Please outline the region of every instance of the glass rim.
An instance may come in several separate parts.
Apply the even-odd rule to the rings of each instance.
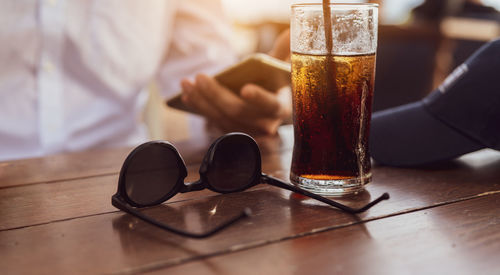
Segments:
[[[374,3],[329,3],[328,5],[331,7],[342,7],[347,8],[351,7],[354,8],[358,7],[369,8],[378,8],[380,4]],[[314,7],[321,6],[322,8],[323,3],[296,3],[291,5],[291,8],[306,7]]]

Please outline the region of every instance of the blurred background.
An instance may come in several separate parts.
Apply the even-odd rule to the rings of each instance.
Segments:
[[[330,1],[334,2],[366,2],[379,4],[379,30],[374,111],[400,105],[420,99],[437,87],[455,67],[459,65],[478,48],[489,40],[500,37],[500,0],[382,0],[378,1]],[[266,52],[270,50],[277,35],[289,27],[290,4],[317,1],[273,0],[223,0],[224,7],[233,27],[233,45],[240,57],[256,52]],[[190,135],[189,130],[184,126],[187,114],[169,109],[162,104],[148,104],[146,120],[153,138],[166,138],[170,140],[182,140]],[[159,122],[157,117],[170,119],[170,123]],[[155,97],[153,92],[152,102],[158,102]]]

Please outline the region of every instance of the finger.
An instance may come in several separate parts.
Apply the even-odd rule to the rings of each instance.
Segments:
[[[230,90],[223,86],[218,83],[215,79],[202,74],[196,75],[196,81],[195,85],[200,93],[208,102],[216,108],[222,113],[231,118],[238,119],[242,115],[248,112],[248,110],[244,102],[240,97]]]
[[[215,80],[204,75],[200,75],[196,77],[195,90],[202,95],[204,99],[199,99],[202,104],[198,105],[197,109],[203,109],[203,114],[207,114],[213,121],[212,122],[219,128],[225,131],[240,131],[257,134],[275,134],[279,125],[281,124],[281,119],[267,114],[263,113],[259,106],[252,106],[253,103],[247,102],[235,94],[219,84]],[[213,108],[218,109],[218,117],[213,115]],[[257,93],[266,92],[265,89]],[[257,97],[255,100],[259,100]]]
[[[200,95],[196,88],[190,81],[186,80],[182,80],[181,85],[183,92],[181,99],[182,99],[183,103],[192,108],[202,115],[208,118],[208,119],[216,121],[221,119],[222,115],[218,111],[217,109],[211,108],[204,98]]]
[[[180,82],[183,89],[182,101],[188,106],[196,110],[200,114],[206,117],[208,121],[216,127],[225,132],[240,131],[253,134],[266,134],[275,132],[273,128],[265,120],[245,119],[238,117],[229,117],[219,111],[215,108],[204,98],[196,87],[190,82],[188,80]]]
[[[265,132],[261,130],[260,123],[252,122],[250,123],[239,117],[230,117],[221,112],[203,97],[198,88],[189,82],[182,82],[183,89],[184,93],[182,99],[185,104],[196,110],[199,114],[204,116],[212,124],[216,127],[225,132],[241,131],[249,133]]]
[[[241,97],[252,107],[260,112],[260,116],[274,118],[282,117],[281,116],[283,112],[283,107],[280,102],[277,94],[266,90],[259,86],[254,84],[247,84],[240,90]]]

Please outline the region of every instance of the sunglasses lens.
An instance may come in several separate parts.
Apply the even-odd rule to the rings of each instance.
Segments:
[[[213,152],[213,158],[210,164],[210,168],[207,172],[207,177],[211,186],[219,191],[228,192],[240,190],[252,184],[256,177],[260,176],[260,152],[256,143],[250,136],[235,134],[233,135],[225,136],[217,145],[212,148]]]
[[[183,164],[176,151],[165,144],[156,143],[147,144],[137,150],[129,161],[127,169],[124,175],[125,179],[125,187],[128,197],[134,202],[141,205],[151,205],[156,203],[171,192],[180,178]]]

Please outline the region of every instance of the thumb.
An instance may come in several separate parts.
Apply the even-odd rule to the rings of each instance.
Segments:
[[[241,97],[254,109],[258,111],[261,115],[269,116],[275,118],[280,118],[283,112],[283,108],[277,94],[254,84],[247,84],[241,89],[240,93]]]

